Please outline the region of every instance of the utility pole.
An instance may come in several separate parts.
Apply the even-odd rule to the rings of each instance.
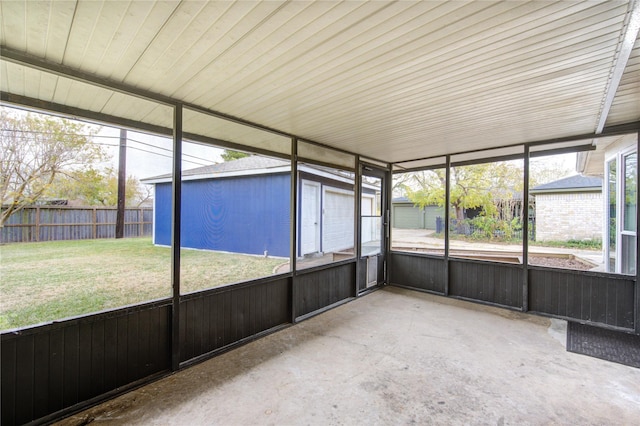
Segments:
[[[125,207],[126,195],[126,155],[127,131],[124,129],[120,129],[119,159],[118,178],[117,218],[116,219],[115,238],[124,238]]]

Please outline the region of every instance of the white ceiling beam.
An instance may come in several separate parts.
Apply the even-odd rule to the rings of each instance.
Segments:
[[[599,116],[597,127],[595,133],[600,134],[604,127],[607,119],[622,77],[626,68],[629,59],[640,30],[640,0],[631,0],[626,24],[623,28],[623,34],[619,43],[619,47],[618,52],[613,64],[610,78],[608,82],[602,107]]]

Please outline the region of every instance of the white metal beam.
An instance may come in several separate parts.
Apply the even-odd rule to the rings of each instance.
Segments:
[[[605,92],[605,97],[601,109],[597,126],[595,133],[600,134],[604,127],[618,88],[640,30],[640,0],[631,0],[628,13],[627,18],[619,44],[617,55],[614,61],[610,77]]]

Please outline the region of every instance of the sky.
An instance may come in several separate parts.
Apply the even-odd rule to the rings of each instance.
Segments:
[[[127,130],[127,160],[126,171],[128,176],[132,175],[139,179],[143,179],[172,172],[172,139]],[[224,150],[218,148],[187,142],[183,142],[183,157],[182,168],[186,170],[216,163],[222,162],[220,155]],[[118,164],[120,129],[106,126],[103,127],[94,139],[94,143],[99,143],[111,157],[111,161],[105,164],[118,169]]]

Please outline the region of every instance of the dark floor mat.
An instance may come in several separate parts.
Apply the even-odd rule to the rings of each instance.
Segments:
[[[571,352],[582,354],[618,363],[638,368],[640,368],[640,335],[630,334],[581,324],[572,322],[569,322],[567,328],[567,350]]]

